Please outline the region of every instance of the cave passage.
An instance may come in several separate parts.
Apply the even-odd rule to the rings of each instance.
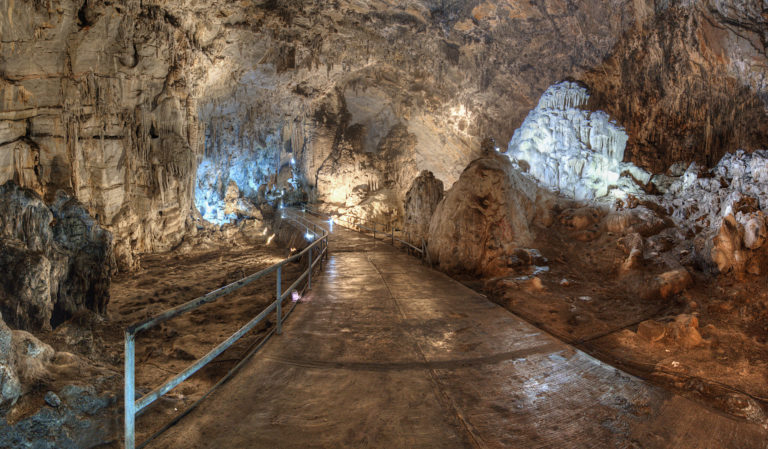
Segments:
[[[603,446],[618,447],[641,440],[647,448],[685,441],[685,447],[746,447],[766,436],[758,424],[735,421],[693,401],[674,395],[603,363],[536,328],[458,282],[385,243],[351,231],[337,224],[330,238],[330,257],[285,326],[283,334],[272,339],[235,377],[149,447],[167,448],[258,447],[408,447],[588,447],[597,442]]]
[[[0,449],[86,449],[123,446],[126,395],[146,396],[202,358],[218,356],[138,415],[138,442],[180,418],[180,422],[148,447],[225,449],[245,447],[519,447],[768,448],[768,5],[765,0],[246,0],[0,0]],[[330,258],[278,336],[275,296],[305,271],[307,263],[284,262],[317,240],[308,227],[292,228],[285,208],[305,208],[331,229]],[[130,388],[131,326],[266,269],[266,275],[136,336],[135,393]],[[220,345],[250,321],[255,326],[222,353]]]

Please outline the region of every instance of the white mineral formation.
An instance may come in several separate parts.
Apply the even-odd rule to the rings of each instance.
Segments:
[[[622,162],[628,137],[623,128],[613,122],[607,114],[601,111],[590,111],[583,109],[589,97],[587,89],[574,82],[565,81],[549,87],[541,97],[537,107],[530,112],[519,129],[515,132],[508,146],[508,156],[522,169],[527,172],[543,185],[565,196],[579,200],[592,200],[612,193],[617,197],[622,197],[627,193],[636,193],[639,189],[630,177],[621,176],[625,172],[630,172],[639,182],[646,183],[650,177],[648,173],[632,164]]]
[[[686,226],[696,225],[716,229],[720,227],[724,217],[732,214],[739,223],[745,226],[754,219],[755,212],[768,210],[768,150],[758,150],[750,154],[740,150],[733,153],[727,153],[713,169],[703,174],[698,164],[692,163],[681,177],[671,183],[663,198],[663,205],[672,210],[671,216],[679,225]],[[748,225],[753,234],[760,234],[761,225],[756,221]],[[752,239],[747,243],[755,247],[760,239]]]

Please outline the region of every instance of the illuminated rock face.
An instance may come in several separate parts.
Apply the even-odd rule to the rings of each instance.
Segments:
[[[11,179],[52,201],[60,188],[79,199],[98,222],[114,234],[120,267],[132,268],[135,253],[169,250],[182,240],[196,204],[211,221],[227,221],[220,213],[227,184],[234,179],[244,199],[284,187],[287,161],[293,156],[300,191],[346,205],[347,196],[334,191],[341,181],[327,182],[335,159],[355,126],[361,127],[359,149],[373,155],[395,128],[402,127],[413,139],[404,158],[410,168],[393,173],[397,186],[386,186],[400,201],[418,172],[429,169],[450,188],[468,162],[479,156],[479,142],[487,136],[506,143],[547,87],[565,78],[584,80],[593,92],[592,101],[629,130],[627,158],[645,167],[698,158],[709,165],[738,144],[748,150],[765,147],[768,123],[765,111],[767,77],[762,31],[766,23],[762,7],[740,1],[672,2],[586,0],[566,7],[556,0],[540,6],[499,0],[476,2],[395,1],[361,2],[233,2],[53,0],[4,3],[0,21],[4,44],[0,49],[0,183]],[[539,106],[557,114],[588,149],[605,153],[604,162],[595,156],[582,167],[575,156],[555,173],[551,165],[545,175],[563,192],[578,197],[603,194],[604,187],[592,185],[593,172],[572,189],[564,172],[615,171],[605,161],[619,160],[620,136],[600,113],[589,114],[587,125],[579,107],[585,98],[577,89],[565,88],[565,96],[556,92]],[[381,176],[358,168],[341,170],[351,200],[365,200],[353,190]],[[605,142],[580,133],[601,128]]]
[[[617,188],[624,192],[637,192],[638,188],[630,180],[621,177],[624,171],[631,171],[644,182],[648,181],[649,175],[631,164],[623,163],[625,146],[628,138],[623,128],[614,122],[602,111],[590,111],[583,109],[589,98],[587,89],[575,83],[566,81],[550,87],[542,96],[536,108],[532,110],[519,129],[514,134],[507,148],[508,156],[543,185],[565,196],[579,200],[590,200],[606,196],[613,189]]]
[[[428,237],[429,225],[437,206],[444,196],[444,189],[443,182],[435,177],[430,171],[423,171],[414,181],[406,195],[404,207],[405,216],[404,219],[404,227],[405,231],[413,235],[416,240]]]
[[[276,185],[278,169],[287,168],[290,173],[292,165],[290,160],[281,162],[279,136],[268,136],[263,145],[248,139],[235,139],[237,132],[232,131],[221,135],[214,137],[209,135],[206,141],[206,152],[198,166],[195,187],[195,206],[205,220],[217,224],[224,224],[239,217],[250,216],[243,207],[239,207],[240,213],[235,213],[231,210],[227,211],[227,191],[231,183],[234,183],[241,202],[247,202],[253,205],[265,200],[264,196],[268,190],[276,190],[280,187]],[[283,190],[287,183],[282,183]],[[290,180],[294,180],[292,175]]]
[[[528,245],[534,240],[530,225],[536,217],[542,218],[546,216],[552,201],[551,195],[538,187],[529,179],[514,169],[508,158],[492,154],[473,161],[465,170],[437,207],[430,222],[428,247],[431,259],[439,265],[441,269],[450,273],[466,273],[489,277],[507,274],[512,271],[508,265],[517,249]]]
[[[680,226],[690,228],[695,225],[716,230],[720,228],[724,217],[731,215],[744,226],[758,213],[768,211],[768,150],[758,150],[751,154],[740,151],[726,154],[714,168],[706,170],[693,162],[681,176],[665,188],[666,192],[660,202],[672,211],[671,216]]]

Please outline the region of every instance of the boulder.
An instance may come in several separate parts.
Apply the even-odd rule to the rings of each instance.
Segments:
[[[653,320],[647,320],[639,323],[636,335],[651,343],[660,342],[677,346],[688,349],[701,345],[704,341],[699,332],[699,325],[697,316],[686,314],[679,314],[672,322],[661,322]]]
[[[720,273],[730,273],[737,274],[741,273],[760,274],[768,261],[768,253],[764,244],[766,236],[765,223],[762,213],[745,216],[739,214],[740,221],[731,214],[723,218],[718,234],[713,238],[709,255]]]
[[[755,250],[763,246],[766,240],[766,236],[768,233],[766,226],[765,219],[761,212],[747,219],[747,220],[744,226],[744,236],[743,238],[745,247],[751,250]]]
[[[646,340],[650,342],[655,342],[659,341],[665,337],[666,333],[666,327],[663,323],[653,320],[647,320],[640,323],[637,330],[637,335]]]
[[[488,155],[470,163],[458,180],[438,205],[429,225],[429,251],[432,261],[437,262],[444,271],[451,273],[466,273],[488,277],[505,275],[513,270],[506,266],[517,248],[529,246],[534,238],[530,226],[537,212],[537,205],[548,204],[549,196],[514,168],[508,158],[500,155]]]
[[[425,170],[419,176],[415,178],[410,188],[406,194],[404,208],[404,230],[417,238],[427,238],[428,234],[430,221],[439,203],[442,199],[444,194],[444,189],[442,181],[434,177],[432,172]]]
[[[18,330],[11,330],[5,323],[0,313],[0,406],[7,404],[14,404],[23,393],[25,386],[33,385],[49,376],[48,366],[54,355],[53,349],[48,345],[42,342],[26,331]]]
[[[633,233],[619,239],[618,245],[624,250],[627,255],[627,257],[622,263],[619,269],[621,274],[625,274],[639,267],[643,262],[643,258],[644,242],[639,233]]]
[[[666,272],[656,276],[655,280],[660,296],[665,299],[673,295],[680,293],[688,287],[692,283],[692,279],[689,273],[686,269],[682,267],[677,269]]]
[[[12,332],[2,319],[2,315],[0,315],[0,406],[7,403],[14,404],[21,394],[21,384],[15,370],[12,346]]]
[[[631,209],[627,209],[610,213],[603,219],[602,224],[606,231],[618,234],[638,233],[644,237],[651,236],[657,234],[665,228],[670,226],[672,223],[647,207],[643,206],[638,206]]]
[[[722,224],[718,233],[713,240],[713,247],[711,251],[711,256],[721,274],[731,271],[742,271],[746,261],[746,255],[742,249],[743,228],[735,219],[732,215],[728,215],[723,219]]]
[[[698,329],[699,328],[698,317],[686,314],[676,316],[674,321],[666,325],[666,334],[668,338],[676,344],[685,348],[692,348],[700,345],[703,341]]]

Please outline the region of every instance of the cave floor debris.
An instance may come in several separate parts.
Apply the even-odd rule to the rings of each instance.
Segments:
[[[149,446],[154,448],[317,447],[625,447],[664,448],[724,447],[765,448],[768,430],[756,424],[732,418],[615,369],[541,331],[477,293],[398,250],[337,226],[331,237],[331,257],[313,281],[313,288],[286,323],[283,335],[273,339],[235,377],[179,423]]]
[[[520,282],[507,282],[506,278],[483,281],[466,281],[467,285],[486,292],[491,299],[532,324],[604,361],[694,400],[703,402],[733,416],[765,424],[768,401],[768,314],[766,310],[766,281],[761,277],[708,276],[689,267],[696,280],[684,292],[667,298],[643,292],[651,289],[656,275],[675,266],[667,260],[678,260],[673,247],[667,254],[649,256],[640,267],[623,276],[619,270],[624,254],[616,244],[620,236],[605,233],[594,241],[581,242],[569,237],[566,231],[555,226],[549,233],[539,232],[540,236],[534,244],[548,260],[547,270],[536,274],[541,284],[532,288]],[[695,317],[694,342],[684,330],[675,329],[679,317]]]

